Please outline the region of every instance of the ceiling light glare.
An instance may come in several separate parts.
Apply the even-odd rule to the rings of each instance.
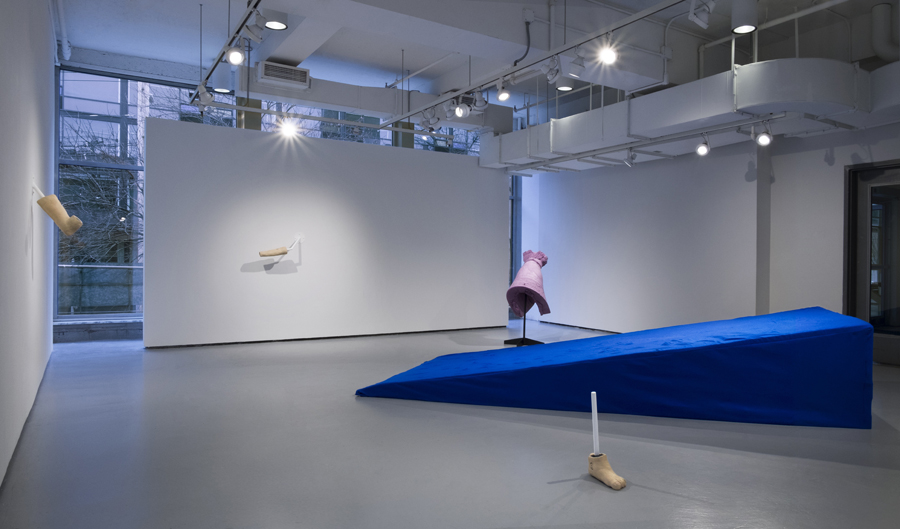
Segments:
[[[733,0],[732,4],[731,23],[732,32],[735,34],[746,34],[751,33],[757,29],[758,23],[757,0]]]
[[[574,60],[572,61],[569,72],[571,76],[578,78],[582,75],[585,69],[584,63],[584,59],[579,56]]]
[[[497,99],[502,102],[508,100],[510,96],[510,92],[502,85],[502,80],[498,80],[497,85]]]
[[[599,54],[599,59],[601,63],[608,65],[614,64],[617,59],[617,54],[615,50],[611,46],[607,46],[602,49]]]
[[[756,136],[756,141],[758,145],[763,146],[768,146],[772,141],[772,137],[770,133],[766,132],[762,132]]]
[[[455,116],[459,118],[464,118],[468,117],[470,113],[470,106],[464,103],[460,103],[455,108]]]
[[[265,20],[264,27],[271,30],[279,31],[287,29],[287,14],[285,13],[269,9],[263,9],[260,15]],[[255,24],[260,25],[261,19],[258,17]]]
[[[236,47],[232,47],[227,50],[225,57],[228,63],[232,65],[239,65],[243,63],[245,59],[244,52],[240,48]]]
[[[290,137],[295,136],[299,133],[299,128],[294,121],[285,119],[284,121],[283,119],[279,128],[279,132],[284,136]]]
[[[704,156],[708,154],[710,152],[710,148],[708,144],[705,141],[697,145],[696,149],[696,153],[700,156]]]

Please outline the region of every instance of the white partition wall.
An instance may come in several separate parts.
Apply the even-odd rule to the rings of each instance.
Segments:
[[[633,168],[606,169],[541,176],[540,183],[540,248],[550,259],[543,271],[546,291],[551,311],[542,321],[622,332],[753,315],[756,311],[756,217],[757,201],[755,144],[747,143],[715,149],[706,157],[690,156],[638,164]]]
[[[503,171],[478,168],[478,158],[304,137],[289,139],[276,134],[150,119],[147,126],[144,342],[147,347],[378,334],[507,325],[505,295],[508,278],[508,180]],[[260,258],[257,252],[288,245],[299,231],[306,240],[282,258]]]

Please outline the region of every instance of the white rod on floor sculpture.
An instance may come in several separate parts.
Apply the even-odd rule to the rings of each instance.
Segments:
[[[596,392],[591,391],[592,416],[593,438],[593,454],[598,455],[600,454],[599,447],[599,431],[597,415],[597,407]]]

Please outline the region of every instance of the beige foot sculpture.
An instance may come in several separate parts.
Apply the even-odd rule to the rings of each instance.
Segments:
[[[259,251],[259,257],[269,257],[285,255],[295,248],[297,244],[302,242],[305,238],[302,233],[296,233],[294,236],[294,240],[292,244],[288,247],[281,247],[270,250]]]
[[[56,195],[47,195],[37,200],[38,205],[45,211],[65,235],[71,236],[82,227],[83,223],[77,216],[69,216],[67,212]]]
[[[287,255],[288,251],[287,247],[280,247],[275,249],[262,251],[258,252],[260,257],[269,257],[283,255]]]
[[[599,448],[599,432],[597,414],[597,407],[596,392],[591,392],[593,441],[593,452],[589,456],[589,474],[614,490],[620,490],[626,486],[626,480],[614,472],[610,465],[606,454],[600,453]]]
[[[626,480],[614,472],[609,463],[606,454],[589,454],[589,472],[591,476],[597,479],[614,490],[619,490],[626,487]]]

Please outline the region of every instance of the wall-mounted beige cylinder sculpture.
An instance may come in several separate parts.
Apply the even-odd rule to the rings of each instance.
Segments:
[[[37,200],[38,205],[43,209],[65,235],[71,236],[81,228],[84,223],[76,216],[69,216],[66,210],[56,195],[47,195]]]
[[[269,257],[282,255],[286,255],[288,252],[288,247],[280,247],[275,249],[262,251],[258,252],[260,257]]]

